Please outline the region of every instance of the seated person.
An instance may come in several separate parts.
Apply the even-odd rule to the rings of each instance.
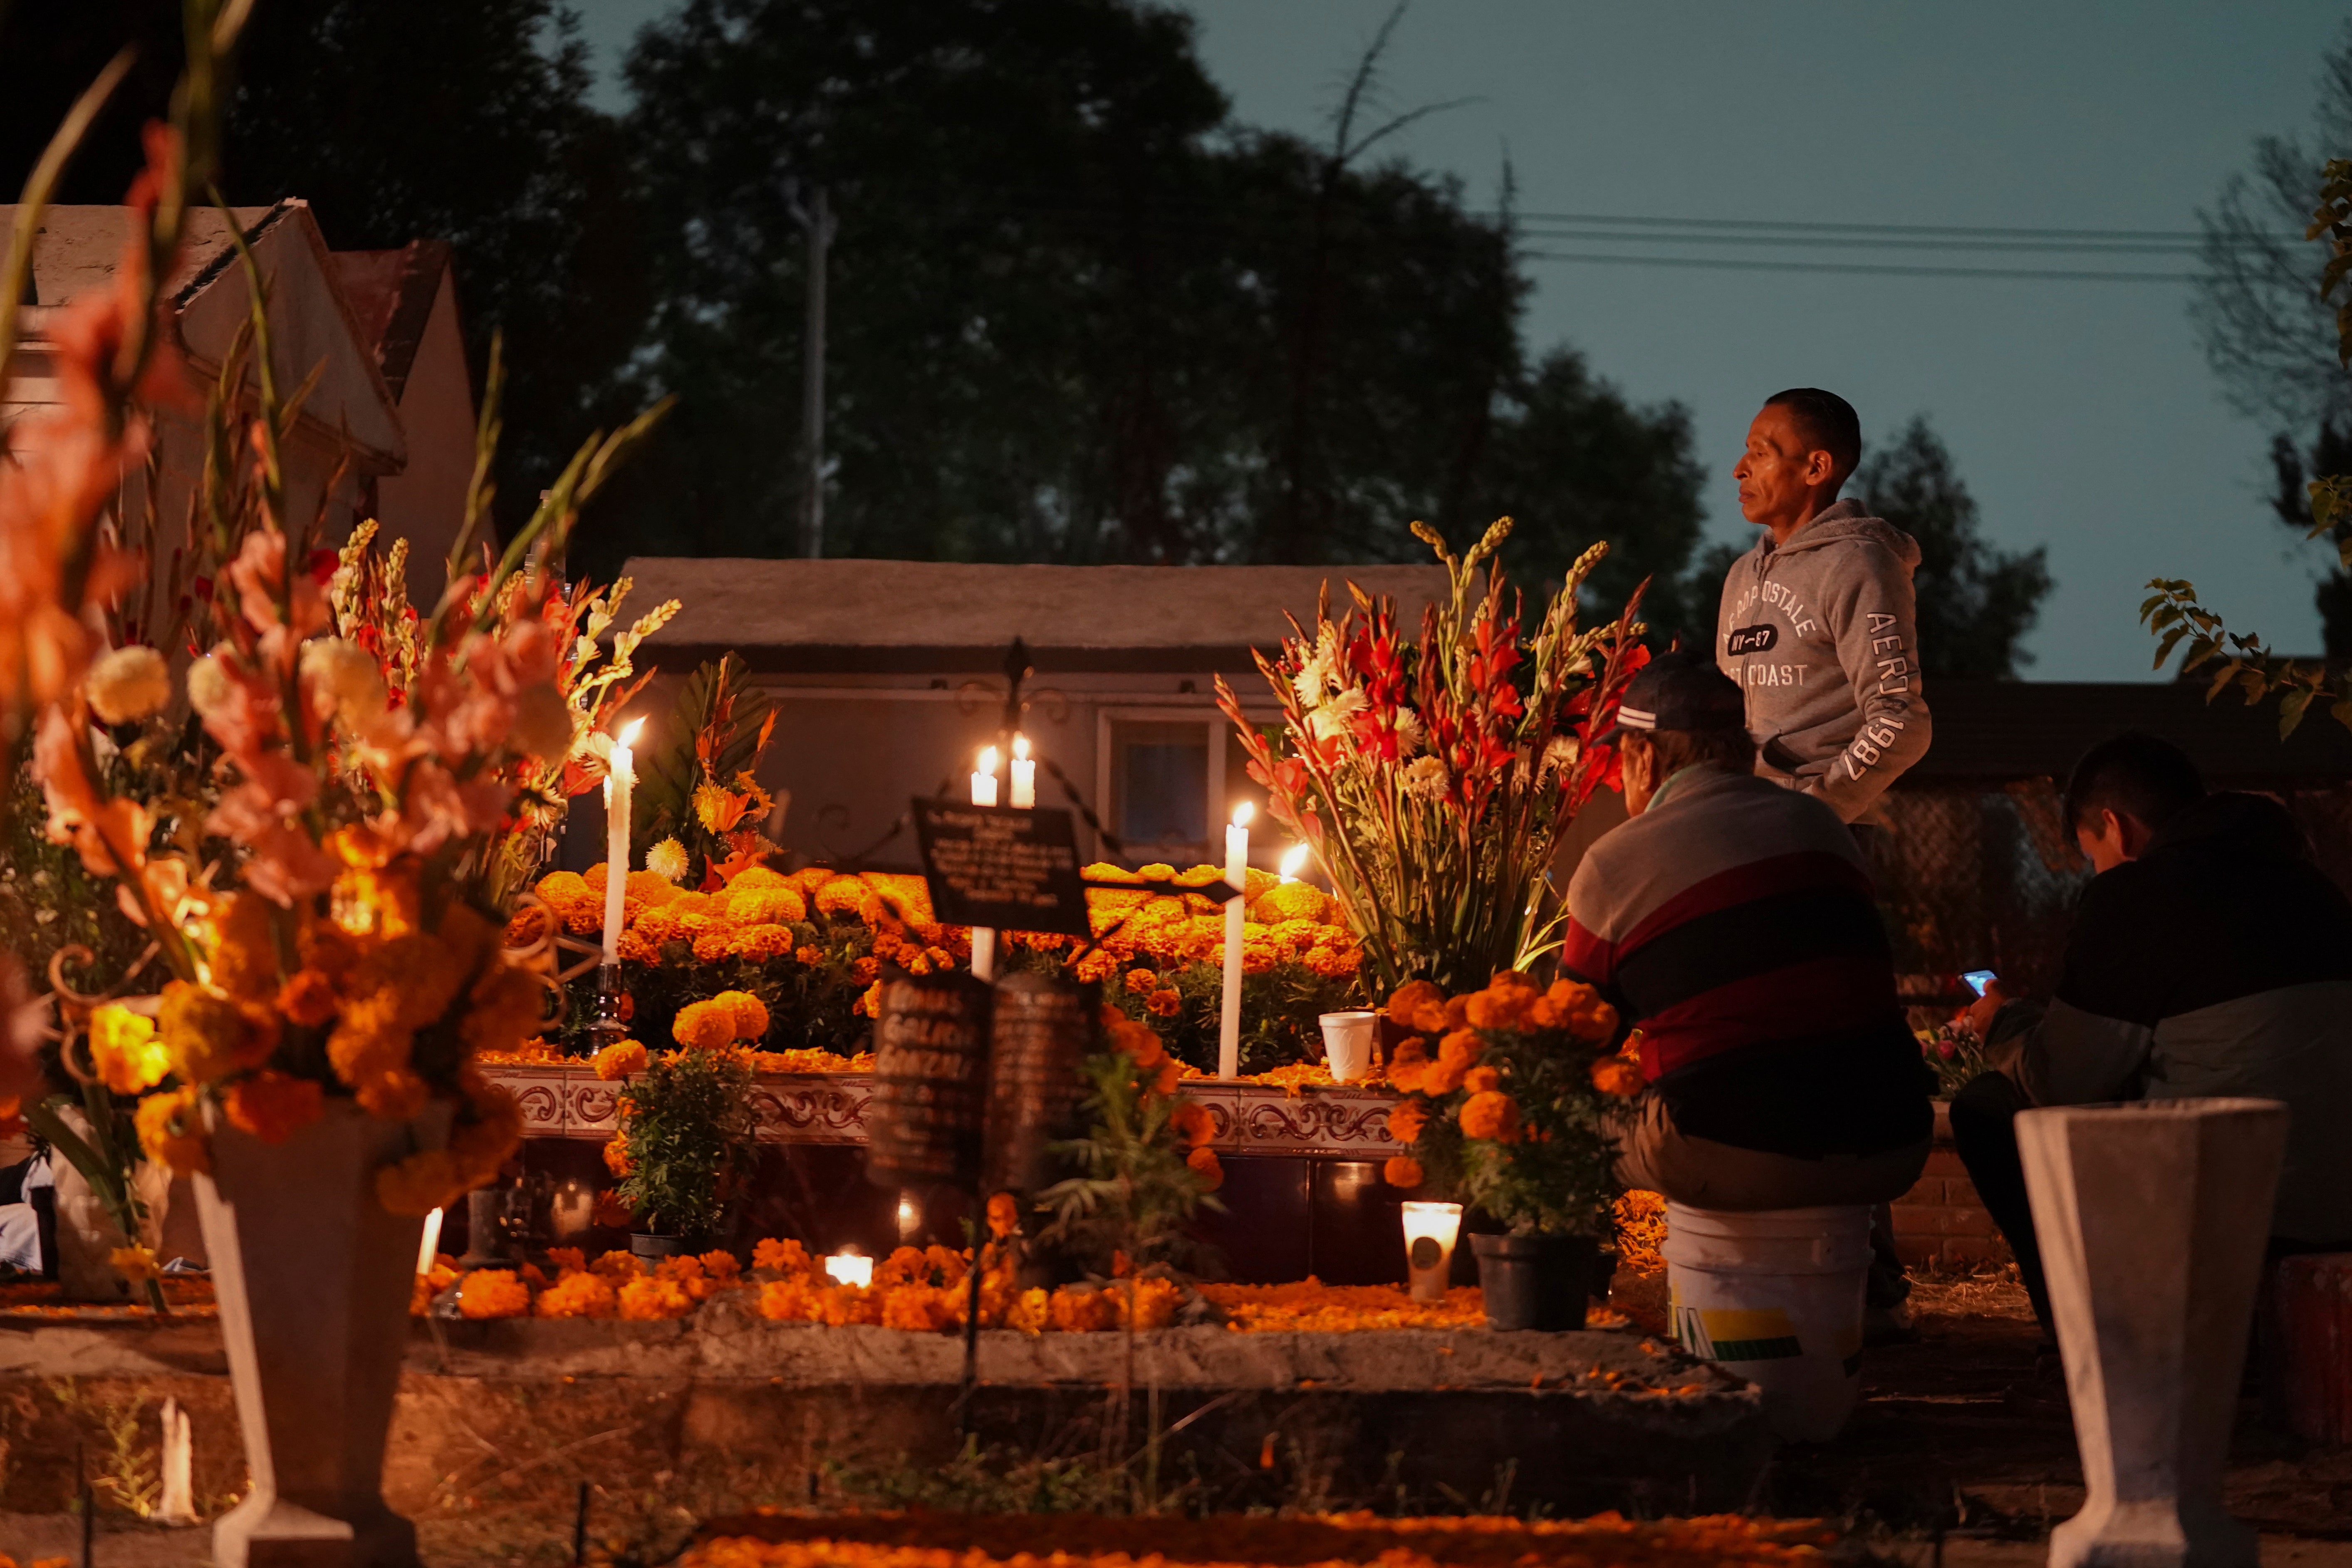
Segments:
[[[1931,1084],[1898,1002],[1889,945],[1853,834],[1822,801],[1757,777],[1740,689],[1704,657],[1675,652],[1656,659],[1629,684],[1618,719],[1628,820],[1594,841],[1571,880],[1563,971],[1594,984],[1641,1033],[1640,1062],[1649,1087],[1619,1128],[1619,1179],[1696,1208],[1741,1211],[1878,1204],[1902,1195],[1921,1174],[1932,1137]]]
[[[2078,762],[2064,795],[2065,823],[2096,871],[2077,909],[2055,994],[2045,1007],[1990,987],[1968,1015],[1997,1069],[1972,1079],[1951,1103],[1953,1139],[1984,1204],[2009,1242],[2046,1336],[2052,1319],[2011,1119],[2021,1108],[2133,1100],[2237,1095],[2283,1100],[2293,1116],[2273,1224],[2273,1251],[2337,1249],[2352,1238],[2352,903],[2315,865],[2303,834],[2282,806],[2263,795],[2208,792],[2189,757],[2161,739],[2128,732],[2096,745]]]
[[[44,1271],[45,1262],[40,1236],[39,1212],[32,1200],[35,1190],[54,1185],[47,1153],[44,1149],[25,1161],[0,1170],[0,1266],[37,1274]]]

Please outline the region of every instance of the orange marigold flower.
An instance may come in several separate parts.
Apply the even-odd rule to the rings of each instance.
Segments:
[[[458,1305],[462,1316],[468,1319],[501,1319],[525,1316],[530,1310],[530,1289],[511,1269],[475,1269],[460,1277],[458,1283]]]
[[[804,1275],[796,1275],[786,1279],[764,1283],[760,1292],[759,1310],[762,1318],[775,1321],[805,1321],[814,1317],[819,1293]]]
[[[1183,1301],[1183,1291],[1172,1280],[1153,1276],[1126,1280],[1109,1291],[1118,1325],[1141,1331],[1169,1327]]]
[[[1601,1092],[1628,1099],[1640,1093],[1645,1084],[1639,1064],[1622,1057],[1599,1058],[1591,1066],[1591,1080]]]
[[[706,1277],[722,1284],[733,1281],[740,1276],[741,1263],[732,1253],[723,1250],[714,1250],[698,1256],[697,1259]]]
[[[991,1235],[1000,1240],[1013,1234],[1019,1226],[1018,1203],[1010,1192],[1000,1192],[989,1196],[985,1209],[986,1223]]]
[[[755,1269],[767,1269],[796,1274],[806,1274],[814,1268],[813,1259],[801,1241],[790,1238],[762,1238],[754,1247],[753,1266]]]
[[[909,1284],[887,1289],[882,1293],[881,1322],[883,1327],[915,1332],[937,1331],[949,1326],[957,1317],[948,1291],[928,1285]]]
[[[627,1250],[611,1249],[600,1255],[591,1267],[592,1271],[618,1282],[650,1273],[643,1261]]]
[[[815,1320],[831,1326],[846,1326],[856,1324],[878,1324],[881,1319],[882,1300],[880,1292],[875,1289],[834,1285],[824,1289],[818,1293]]]
[[[677,1281],[650,1277],[637,1277],[621,1284],[618,1292],[619,1317],[625,1321],[663,1321],[683,1318],[692,1311],[696,1302]]]
[[[1498,981],[1496,984],[1469,997],[1465,1010],[1466,1020],[1473,1028],[1517,1031],[1528,1026],[1528,1013],[1540,994],[1526,984],[1507,985]]]
[[[1482,1065],[1469,1069],[1463,1076],[1463,1087],[1474,1094],[1497,1089],[1501,1084],[1501,1074],[1496,1068]]]
[[[1387,1184],[1402,1189],[1409,1189],[1420,1186],[1424,1179],[1424,1171],[1420,1163],[1408,1156],[1400,1155],[1391,1157],[1384,1163],[1382,1169],[1383,1178]]]
[[[608,1170],[616,1179],[626,1179],[633,1167],[626,1150],[626,1142],[624,1137],[616,1136],[606,1142],[603,1147],[602,1157]]]
[[[1138,968],[1127,972],[1124,981],[1126,991],[1139,994],[1148,994],[1159,987],[1159,977],[1154,971],[1144,968]]]
[[[673,1023],[673,1037],[679,1045],[691,1048],[715,1050],[730,1044],[735,1037],[735,1014],[732,1005],[715,999],[690,1002],[679,1010]]]
[[[1151,1069],[1165,1059],[1164,1044],[1158,1034],[1148,1026],[1122,1016],[1109,1027],[1111,1047],[1132,1058],[1139,1068]]]
[[[562,1273],[577,1272],[585,1269],[586,1262],[583,1249],[575,1247],[554,1247],[548,1250],[549,1261]]]
[[[165,1165],[178,1174],[189,1175],[210,1171],[208,1144],[196,1107],[197,1091],[192,1087],[170,1093],[151,1094],[140,1101],[134,1118],[141,1146],[149,1158]]]
[[[1486,1048],[1485,1043],[1475,1029],[1462,1028],[1448,1033],[1440,1041],[1438,1059],[1443,1063],[1456,1066],[1465,1072],[1483,1056]]]
[[[304,967],[287,979],[277,998],[276,1006],[288,1021],[300,1027],[319,1027],[334,1017],[339,1003],[331,979],[319,969]]]
[[[231,1124],[268,1144],[280,1144],[298,1130],[318,1120],[323,1112],[323,1091],[320,1082],[268,1068],[233,1082],[222,1096],[222,1109]]]
[[[825,957],[823,950],[814,945],[804,945],[797,948],[794,952],[793,956],[796,962],[805,966],[819,963]]]
[[[886,1289],[915,1282],[929,1282],[930,1267],[923,1250],[910,1246],[900,1246],[874,1269],[871,1279],[874,1288]]]
[[[553,912],[543,904],[526,904],[516,910],[501,932],[500,944],[510,949],[528,948],[544,941],[552,934],[556,921]]]
[[[607,1190],[598,1194],[593,1213],[594,1223],[606,1228],[616,1229],[630,1226],[634,1222],[634,1211],[616,1191]]]
[[[766,1005],[754,993],[740,990],[729,990],[719,994],[713,1001],[725,1004],[730,1007],[736,1039],[756,1040],[765,1036],[770,1026],[770,1015]]]
[[[1414,1028],[1419,1011],[1424,1005],[1442,1005],[1444,999],[1441,988],[1433,982],[1424,979],[1408,981],[1391,994],[1386,1008],[1388,1017],[1401,1027]]]
[[[1426,1121],[1426,1109],[1420,1101],[1403,1100],[1392,1107],[1388,1113],[1386,1123],[1388,1134],[1399,1143],[1411,1144],[1416,1141]]]
[[[1460,1127],[1465,1137],[1508,1143],[1517,1141],[1519,1130],[1519,1110],[1515,1100],[1496,1090],[1488,1090],[1473,1096],[1463,1104],[1459,1118]]]
[[[1186,1163],[1200,1180],[1203,1192],[1214,1192],[1222,1186],[1223,1176],[1221,1163],[1214,1150],[1204,1145],[1194,1147],[1186,1157]]]
[[[618,1313],[618,1293],[610,1279],[595,1273],[574,1269],[567,1272],[540,1295],[535,1308],[539,1318],[613,1318]]]
[[[1182,998],[1181,993],[1172,988],[1163,988],[1152,992],[1146,999],[1147,1009],[1155,1016],[1175,1017],[1182,1009]]]
[[[1173,1094],[1182,1080],[1182,1064],[1172,1058],[1165,1058],[1160,1063],[1151,1088],[1152,1091],[1164,1095]]]
[[[1205,1143],[1214,1136],[1214,1118],[1209,1108],[1195,1100],[1184,1099],[1177,1101],[1171,1109],[1170,1121],[1179,1139],[1189,1146]]]
[[[1117,1310],[1105,1290],[1094,1289],[1083,1290],[1065,1288],[1054,1290],[1049,1298],[1048,1313],[1051,1327],[1059,1331],[1081,1332],[1108,1330],[1117,1326]]]
[[[595,1075],[602,1081],[619,1081],[645,1069],[648,1061],[648,1051],[641,1042],[626,1039],[603,1048],[593,1055],[593,1063]]]

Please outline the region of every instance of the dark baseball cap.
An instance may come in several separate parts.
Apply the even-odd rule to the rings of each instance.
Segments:
[[[1745,731],[1746,724],[1744,699],[1739,686],[1722,672],[1706,652],[1677,649],[1655,658],[1629,682],[1618,709],[1615,722],[1603,739],[1614,739],[1620,731]]]

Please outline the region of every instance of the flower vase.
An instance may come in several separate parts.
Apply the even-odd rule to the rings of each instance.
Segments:
[[[131,1172],[131,1188],[147,1211],[136,1237],[125,1236],[102,1198],[60,1151],[52,1154],[58,1281],[66,1300],[108,1303],[145,1302],[144,1288],[128,1279],[110,1261],[110,1253],[135,1244],[157,1251],[171,1186],[171,1171],[153,1162],[139,1161]],[[87,1135],[88,1120],[68,1107],[59,1114],[76,1132]]]
[[[373,1119],[348,1101],[330,1100],[322,1116],[274,1146],[236,1129],[207,1106],[212,1170],[194,1181],[251,1479],[250,1494],[215,1524],[213,1559],[222,1568],[299,1562],[306,1568],[417,1568],[414,1526],[390,1510],[381,1496],[382,1458],[409,1330],[408,1314],[423,1217],[388,1213],[376,1198],[377,1172],[415,1151],[446,1142],[451,1108],[436,1103],[408,1123]]]

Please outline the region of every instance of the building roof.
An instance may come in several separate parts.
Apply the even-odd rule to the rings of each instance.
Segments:
[[[285,200],[268,207],[193,208],[188,212],[182,252],[163,291],[176,334],[201,383],[221,366],[249,320],[249,301],[229,222],[241,230],[269,290],[272,341],[282,386],[289,391],[316,371],[318,378],[298,416],[298,425],[320,442],[349,451],[353,468],[362,474],[397,473],[406,461],[405,441],[394,396],[337,279],[325,242],[306,201]],[[35,234],[31,303],[20,318],[26,339],[40,342],[54,311],[91,290],[110,287],[126,252],[133,214],[123,206],[63,205],[46,208]],[[11,386],[11,400],[40,401],[37,389]],[[13,225],[17,207],[0,204],[0,228]]]
[[[1926,695],[1934,724],[1928,752],[1904,779],[1909,784],[2066,777],[2077,757],[2092,744],[2121,731],[2138,730],[2169,740],[2185,750],[2211,782],[2238,784],[2289,785],[2352,779],[2352,731],[2315,709],[2284,743],[2279,739],[2276,700],[2248,708],[2241,695],[2227,693],[2208,705],[2205,682],[2074,683],[1945,679],[1927,682]]]
[[[394,399],[400,399],[452,255],[447,241],[418,238],[399,248],[332,252],[331,261],[364,341],[374,350],[380,370]]]
[[[1404,624],[1417,628],[1423,605],[1447,591],[1440,566],[1077,566],[848,560],[636,557],[627,563],[636,605],[679,598],[683,610],[642,651],[666,668],[685,668],[732,649],[762,672],[909,673],[994,670],[1015,637],[1025,641],[1039,671],[1251,670],[1251,647],[1271,649],[1288,630],[1285,611],[1310,620],[1325,584],[1342,605],[1349,580],[1373,594],[1395,596]]]

